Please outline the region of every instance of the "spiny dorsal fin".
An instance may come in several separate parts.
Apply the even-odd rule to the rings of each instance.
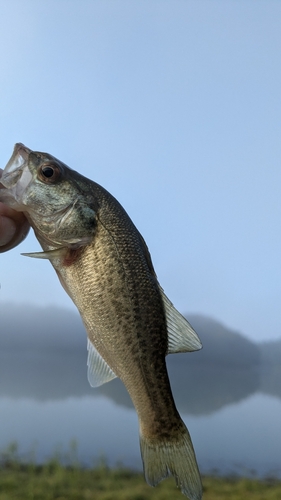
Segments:
[[[90,340],[88,339],[87,345],[88,353],[87,365],[88,367],[88,381],[92,387],[97,387],[117,377],[116,376],[109,366],[98,352]]]
[[[160,286],[161,293],[166,315],[167,326],[168,332],[168,350],[167,354],[173,353],[186,352],[200,350],[202,346],[201,342],[198,336],[194,330],[188,322],[175,308],[172,303],[165,294]]]

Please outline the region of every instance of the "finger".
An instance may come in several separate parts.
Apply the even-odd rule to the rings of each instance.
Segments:
[[[25,216],[22,212],[18,212],[12,209],[6,205],[0,202],[0,254],[13,248],[22,242],[28,234],[30,226]]]

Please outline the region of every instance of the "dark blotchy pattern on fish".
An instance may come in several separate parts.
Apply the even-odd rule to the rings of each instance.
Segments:
[[[98,195],[100,207],[97,217],[97,228],[94,240],[83,254],[83,259],[76,262],[68,269],[62,269],[60,272],[66,284],[70,282],[69,287],[77,289],[77,298],[73,297],[80,311],[88,311],[89,297],[93,301],[90,307],[97,310],[89,315],[81,313],[92,341],[111,368],[125,383],[143,423],[143,433],[154,436],[171,435],[179,425],[178,415],[173,402],[166,370],[165,357],[167,350],[166,324],[162,301],[157,281],[147,260],[146,249],[139,234],[118,203],[110,197],[108,201],[107,193],[95,186],[95,194]],[[128,367],[122,374],[122,365],[125,353],[130,356],[134,380],[131,380],[132,374],[128,373]],[[101,343],[99,331],[104,329],[105,324],[109,342],[105,348]],[[83,286],[85,290],[85,296],[79,292]]]

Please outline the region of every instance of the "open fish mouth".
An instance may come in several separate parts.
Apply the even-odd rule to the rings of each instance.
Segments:
[[[4,172],[10,173],[17,169],[22,167],[24,163],[28,160],[28,157],[31,151],[30,149],[26,147],[21,143],[16,143],[18,144],[15,144],[13,153],[4,170]]]
[[[32,179],[32,175],[28,167],[28,158],[31,150],[20,143],[16,143],[12,156],[4,169],[1,177],[0,190],[0,201],[6,202],[13,208],[17,210],[23,210],[22,197],[24,192]]]

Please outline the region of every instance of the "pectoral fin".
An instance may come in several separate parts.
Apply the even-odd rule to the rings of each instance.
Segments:
[[[162,289],[160,287],[161,293],[166,315],[168,334],[168,350],[167,354],[173,353],[186,352],[200,350],[202,346],[201,342],[198,336],[194,330],[188,322],[175,308]]]
[[[88,371],[88,381],[92,387],[97,387],[117,377],[96,349],[90,340],[88,339],[87,347],[88,351],[88,357],[87,361]]]
[[[65,256],[68,251],[68,248],[66,247],[62,247],[44,252],[24,253],[21,254],[21,255],[33,258],[45,259],[49,259],[58,257],[60,258],[64,256]]]

